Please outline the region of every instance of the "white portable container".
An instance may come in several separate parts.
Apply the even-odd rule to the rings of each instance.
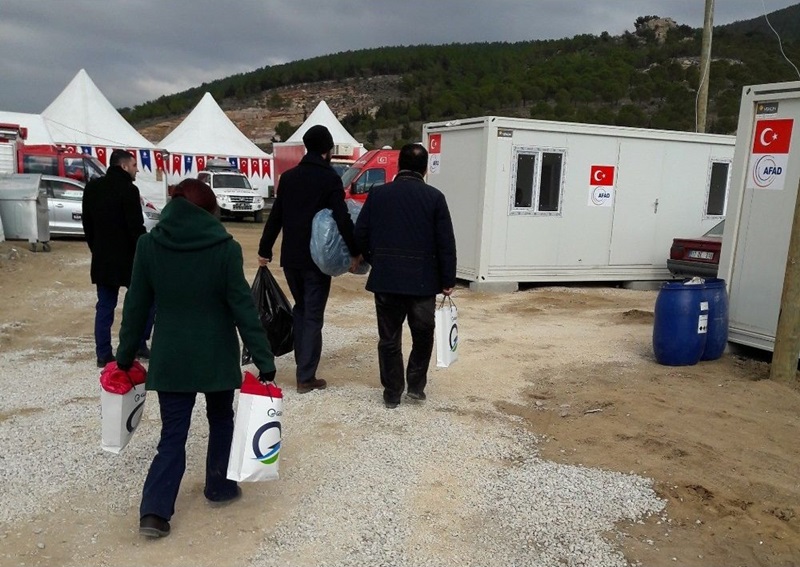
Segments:
[[[773,351],[784,281],[787,258],[800,177],[800,140],[797,135],[800,128],[800,81],[743,87],[733,165],[728,217],[725,224],[718,276],[726,280],[729,293],[729,341],[766,350]]]
[[[50,251],[49,215],[47,194],[41,190],[41,174],[0,174],[0,222],[3,228],[4,237],[9,240],[27,240],[32,251],[37,252],[38,244],[42,244],[42,249],[46,252]]]
[[[666,264],[673,237],[701,235],[724,218],[730,167],[736,138],[730,136],[497,117],[482,117],[448,122],[430,123],[423,125],[423,142],[429,150],[428,182],[445,193],[453,220],[458,254],[457,277],[470,281],[473,289],[515,290],[520,282],[669,280]]]

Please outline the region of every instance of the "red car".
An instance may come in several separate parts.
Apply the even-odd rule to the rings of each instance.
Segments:
[[[678,277],[690,277],[697,276],[707,278],[712,278],[717,276],[725,221],[723,220],[707,232],[703,236],[695,238],[674,238],[670,251],[670,256],[667,262],[667,266],[672,275]]]

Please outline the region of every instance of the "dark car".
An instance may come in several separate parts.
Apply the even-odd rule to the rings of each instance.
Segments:
[[[717,277],[725,221],[723,220],[707,232],[703,236],[694,238],[674,238],[670,251],[670,256],[667,262],[667,266],[672,275],[678,277],[691,277],[696,276],[708,278]]]

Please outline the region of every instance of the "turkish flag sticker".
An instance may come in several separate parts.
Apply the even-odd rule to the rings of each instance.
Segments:
[[[429,137],[429,146],[428,150],[430,154],[436,154],[441,152],[441,133],[436,134],[431,134]]]
[[[614,182],[615,166],[599,165],[592,165],[590,171],[590,185],[595,186],[613,186]]]
[[[771,119],[769,120],[759,120],[756,122],[752,153],[755,154],[787,154],[789,151],[793,126],[793,119]]]

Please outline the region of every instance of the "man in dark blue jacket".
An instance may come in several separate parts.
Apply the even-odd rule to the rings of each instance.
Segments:
[[[426,399],[425,388],[434,339],[434,315],[436,293],[450,295],[455,285],[456,249],[452,223],[445,197],[439,190],[425,183],[424,176],[427,170],[428,153],[420,144],[408,144],[401,149],[399,157],[399,172],[392,182],[373,188],[356,221],[355,236],[364,257],[373,266],[365,288],[374,293],[379,335],[378,353],[380,377],[384,390],[384,401],[387,408],[397,408],[407,381],[407,398],[420,401]],[[402,329],[406,317],[411,331],[412,345],[404,380],[402,344]]]
[[[322,209],[331,209],[333,217],[351,255],[351,272],[358,266],[360,256],[353,235],[353,224],[344,200],[344,192],[341,178],[330,165],[333,138],[327,128],[321,125],[314,125],[302,136],[307,152],[298,165],[282,174],[277,191],[277,196],[264,228],[258,252],[260,266],[266,266],[272,259],[272,248],[281,230],[283,234],[280,262],[294,300],[293,315],[294,349],[296,365],[297,391],[303,393],[326,388],[326,381],[316,376],[321,354],[324,313],[331,286],[331,277],[322,273],[311,258],[310,245],[313,217]]]

